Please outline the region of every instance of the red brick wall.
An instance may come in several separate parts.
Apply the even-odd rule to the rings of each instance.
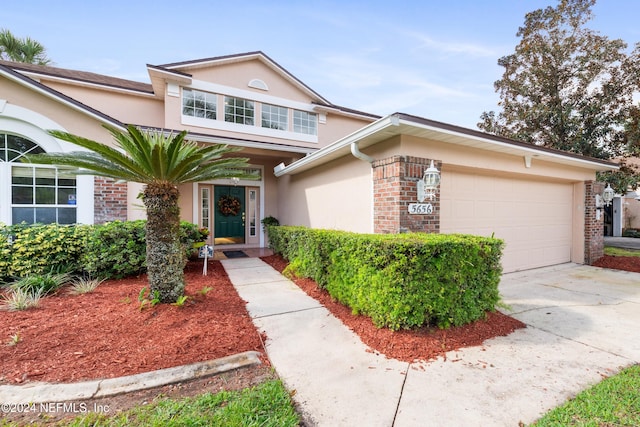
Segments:
[[[597,220],[597,214],[595,198],[596,194],[602,194],[604,188],[604,184],[586,180],[585,185],[585,264],[592,264],[604,255],[604,212],[602,212],[599,220]]]
[[[423,203],[431,203],[434,209],[433,214],[408,214],[408,207],[409,203],[417,203],[417,181],[423,178],[424,170],[430,165],[430,159],[407,156],[394,156],[389,158],[378,160],[373,163],[374,199],[374,233],[424,232],[439,233],[440,217],[439,194],[432,200],[427,200]],[[440,170],[441,162],[434,162],[435,166]]]
[[[117,183],[112,179],[100,177],[94,177],[94,223],[99,224],[111,221],[118,220],[127,221],[127,183]]]

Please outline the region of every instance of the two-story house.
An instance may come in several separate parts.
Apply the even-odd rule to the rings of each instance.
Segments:
[[[171,132],[188,130],[188,138],[202,144],[219,143],[242,147],[241,156],[250,158],[250,168],[260,174],[259,181],[223,180],[185,185],[180,188],[182,218],[211,230],[211,243],[231,248],[264,247],[267,243],[259,220],[272,215],[285,224],[366,232],[389,233],[420,231],[493,235],[505,239],[504,269],[510,271],[568,262],[591,262],[602,252],[602,225],[594,197],[602,189],[594,181],[596,171],[616,169],[614,164],[525,144],[468,129],[400,113],[381,117],[332,104],[260,51],[161,65],[147,65],[150,83],[135,82],[87,72],[0,61],[0,223],[89,223],[144,218],[144,211],[137,197],[141,184],[115,182],[101,178],[71,175],[63,169],[23,163],[20,157],[29,152],[69,152],[79,148],[50,136],[46,130],[59,129],[112,145],[111,135],[103,128],[104,124],[122,129],[128,124]],[[441,183],[428,199],[418,186],[432,161]],[[221,209],[220,201],[234,200],[238,209]]]

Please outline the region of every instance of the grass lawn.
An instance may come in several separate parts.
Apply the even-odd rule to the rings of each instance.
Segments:
[[[539,427],[562,426],[640,426],[640,365],[634,365],[582,392],[561,406],[551,411],[531,426]]]
[[[56,426],[74,426],[78,427],[99,426],[223,426],[235,427],[256,426],[288,427],[298,426],[300,421],[291,401],[289,393],[279,380],[270,380],[256,386],[233,392],[206,393],[192,398],[161,400],[135,408],[111,417],[92,413],[71,420],[54,424]],[[5,423],[0,420],[0,426],[13,426],[17,424]]]
[[[640,250],[628,249],[607,246],[604,250],[605,255],[616,256],[631,256],[640,257]]]

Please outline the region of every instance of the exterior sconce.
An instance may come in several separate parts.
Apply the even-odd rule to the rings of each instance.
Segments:
[[[431,159],[430,165],[424,172],[423,178],[417,183],[418,195],[418,200],[422,203],[427,197],[431,201],[435,197],[438,185],[440,182],[440,173],[434,165],[434,161]]]
[[[234,177],[230,179],[235,187],[236,186],[237,186],[240,180],[239,178],[235,177]]]
[[[609,206],[613,200],[615,192],[608,183],[602,195],[598,194],[595,196],[596,200],[596,220],[599,220],[601,217],[601,213],[605,206]]]

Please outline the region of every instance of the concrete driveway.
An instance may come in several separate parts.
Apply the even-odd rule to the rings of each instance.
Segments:
[[[527,328],[486,342],[483,346],[470,348],[448,354],[446,359],[409,369],[394,426],[428,425],[515,426],[521,421],[528,424],[589,386],[631,364],[640,362],[640,274],[571,264],[557,266],[503,275],[500,286],[501,296],[510,309],[504,311],[527,324]]]

